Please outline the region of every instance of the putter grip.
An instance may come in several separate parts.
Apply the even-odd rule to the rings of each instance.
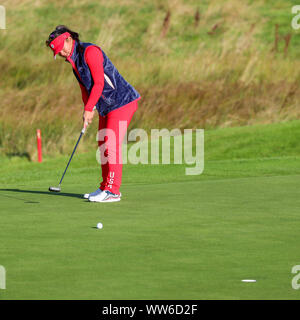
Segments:
[[[84,134],[88,125],[88,123],[85,123],[85,128],[84,126],[81,132],[83,134]]]

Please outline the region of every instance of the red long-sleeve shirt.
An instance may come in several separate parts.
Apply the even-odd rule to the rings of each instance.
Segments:
[[[83,85],[79,83],[81,89],[83,104],[84,102],[84,111],[92,111],[94,107],[97,103],[102,93],[104,85],[103,55],[101,51],[98,47],[91,46],[86,49],[85,54],[85,59],[88,65],[91,72],[92,77],[94,84],[92,89],[90,95],[88,93],[86,89]]]

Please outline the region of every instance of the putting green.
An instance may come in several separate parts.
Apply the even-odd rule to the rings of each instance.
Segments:
[[[292,288],[292,267],[300,263],[299,249],[300,199],[299,195],[300,179],[299,158],[258,159],[234,161],[207,161],[203,175],[197,176],[184,176],[184,166],[173,165],[167,166],[128,165],[124,167],[124,183],[122,187],[122,201],[118,203],[91,203],[81,198],[81,194],[93,190],[96,185],[99,169],[91,154],[78,155],[67,174],[60,195],[47,192],[49,185],[56,185],[67,158],[46,161],[42,165],[19,162],[2,174],[0,189],[1,227],[0,264],[6,268],[6,290],[0,290],[0,299],[299,299],[300,292]],[[242,283],[241,279],[256,279],[257,283]],[[103,222],[103,230],[95,229],[98,222]]]

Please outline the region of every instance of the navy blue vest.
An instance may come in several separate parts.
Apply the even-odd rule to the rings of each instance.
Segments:
[[[139,98],[140,94],[124,79],[100,47],[103,55],[104,83],[103,92],[96,105],[98,111],[101,116],[106,116],[111,111],[119,108]],[[89,95],[90,94],[94,84],[91,73],[84,56],[85,50],[90,46],[97,46],[91,43],[86,43],[80,42],[83,49],[81,53],[78,47],[78,44],[75,40],[73,53],[70,58],[74,63],[77,69],[79,77],[73,67],[73,72],[77,79],[86,89]]]

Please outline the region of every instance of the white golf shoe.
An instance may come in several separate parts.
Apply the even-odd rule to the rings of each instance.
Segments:
[[[92,197],[100,195],[103,191],[99,188],[97,190],[91,193],[87,193],[82,196],[86,199],[88,199],[91,195]],[[122,196],[121,192],[120,194],[120,198]]]
[[[89,196],[88,200],[92,202],[116,202],[121,200],[121,193],[120,195],[114,194],[111,192],[107,190],[105,190],[100,193],[100,194],[93,196]]]
[[[88,194],[88,193],[83,195],[84,198],[87,199],[91,196],[96,196],[102,193],[102,191],[100,188],[98,189],[97,190],[93,192]]]

